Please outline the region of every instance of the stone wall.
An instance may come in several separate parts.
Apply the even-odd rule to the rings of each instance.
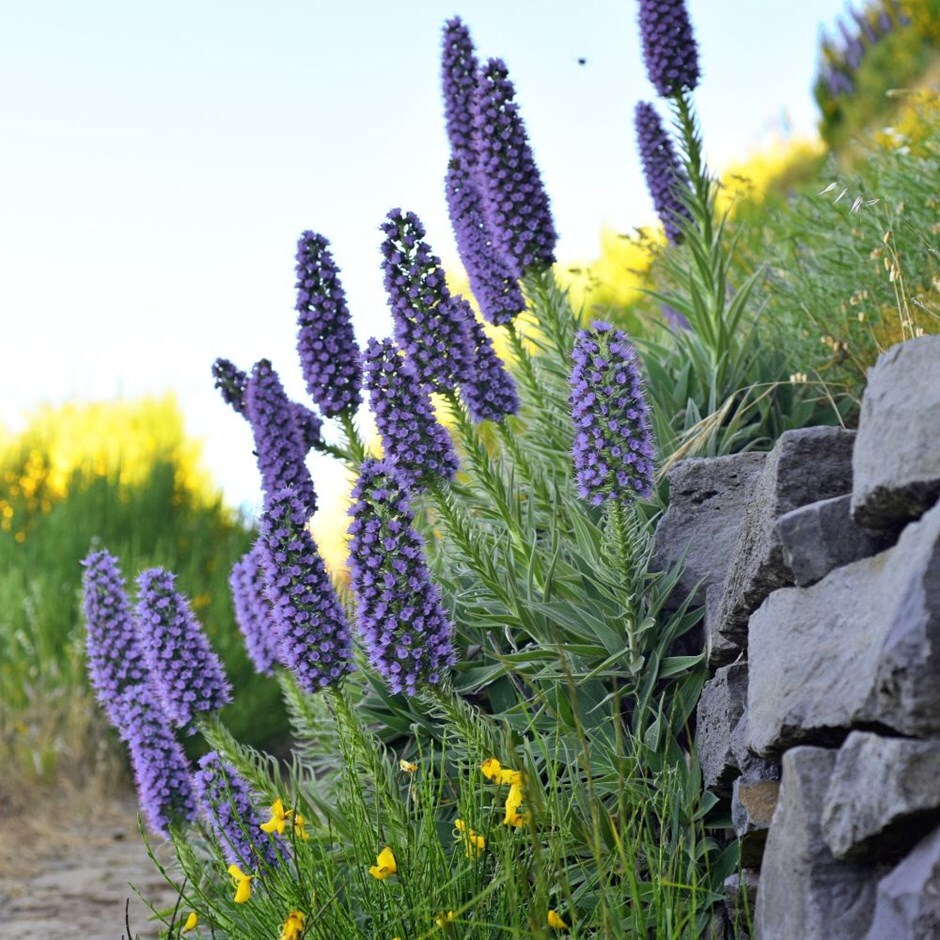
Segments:
[[[695,591],[704,613],[705,648],[710,674],[697,710],[697,745],[706,787],[726,803],[741,850],[742,871],[727,882],[729,920],[748,903],[756,940],[890,940],[940,938],[940,362],[940,336],[928,336],[892,347],[870,371],[857,432],[825,427],[786,432],[770,453],[678,462],[670,473],[671,503],[656,532],[655,558],[663,568],[684,558],[683,591]]]

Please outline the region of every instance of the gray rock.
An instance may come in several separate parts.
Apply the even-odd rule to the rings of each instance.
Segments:
[[[936,940],[940,935],[940,830],[936,830],[918,844],[909,856],[878,883],[874,919],[864,940]]]
[[[747,692],[747,665],[742,663],[721,668],[703,688],[697,710],[696,746],[702,770],[704,787],[721,796],[730,796],[732,781],[739,771],[739,767],[731,748],[732,733],[743,715]]]
[[[858,433],[853,460],[854,484],[852,495],[852,512],[858,523],[873,528],[897,528],[930,508],[940,496],[940,342],[940,334],[917,338],[894,346],[881,355],[868,374],[868,385],[863,396]]]
[[[878,553],[889,547],[893,540],[883,534],[866,529],[855,522],[850,513],[851,495],[846,495],[815,502],[787,513],[778,520],[778,536],[782,547],[783,557],[797,585],[806,586],[818,581],[835,568]]]
[[[883,737],[869,732],[852,732],[840,749],[826,796],[822,819],[824,837],[834,855],[839,858],[880,860],[905,851],[915,844],[925,831],[940,822],[940,742]]]
[[[651,571],[667,570],[684,558],[684,567],[673,596],[676,606],[695,590],[694,606],[703,604],[706,589],[711,584],[722,584],[738,533],[745,504],[767,457],[766,453],[745,453],[736,455],[709,459],[696,458],[679,461],[669,472],[670,494],[669,507],[659,523],[654,538]]]
[[[758,871],[743,868],[738,872],[732,874],[723,882],[724,894],[724,903],[728,919],[734,931],[735,940],[746,940],[747,936],[746,932],[751,924],[754,916],[759,879]]]
[[[733,757],[741,773],[741,778],[748,783],[754,783],[765,780],[780,781],[780,764],[759,756],[748,749],[746,741],[747,721],[746,708],[744,713],[732,733],[731,740],[731,748]]]
[[[887,728],[916,738],[940,734],[940,505],[906,528],[896,546],[875,556],[838,568],[812,587],[783,589],[772,593],[751,618],[749,630],[750,661],[745,745],[751,751],[771,759],[795,744],[839,745],[851,728]]]
[[[780,782],[773,780],[759,780],[752,782],[739,778],[734,781],[731,804],[732,824],[740,843],[741,864],[747,868],[760,868],[768,832],[778,800]]]
[[[878,880],[887,869],[883,866],[863,866],[835,859],[823,839],[820,823],[824,794],[836,759],[836,752],[817,748],[800,747],[787,752],[783,759],[783,772],[778,804],[767,840],[756,901],[755,934],[757,940],[847,940],[863,937],[871,922]]]
[[[724,590],[723,584],[713,584],[707,588],[703,623],[704,641],[707,665],[711,671],[730,663],[743,656],[743,644],[725,635],[720,628],[722,622],[718,619]]]
[[[782,516],[807,504],[851,492],[851,463],[854,432],[832,427],[818,427],[785,432],[770,453],[746,507],[744,520],[728,565],[723,594],[713,626],[713,634],[721,636],[724,644],[740,649],[746,645],[748,618],[772,591],[793,583],[791,572],[784,558],[777,523]],[[710,662],[723,664],[714,642]]]

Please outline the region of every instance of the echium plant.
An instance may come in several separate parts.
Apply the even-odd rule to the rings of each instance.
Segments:
[[[382,246],[384,283],[394,322],[396,342],[409,361],[419,382],[431,389],[439,391],[451,390],[470,377],[471,352],[465,308],[449,291],[441,262],[425,240],[425,227],[414,213],[392,209],[382,227],[385,237]]]
[[[475,318],[468,305],[467,316],[473,352],[472,372],[470,378],[460,387],[469,412],[474,422],[491,421],[499,422],[509,415],[515,414],[519,408],[519,400],[515,382],[496,352],[482,325]]]
[[[426,565],[422,540],[415,528],[409,498],[402,480],[391,463],[368,460],[363,464],[352,494],[349,565],[351,586],[357,602],[358,625],[371,665],[392,691],[415,695],[422,684],[439,684],[455,661],[454,628]]]
[[[653,106],[646,102],[638,102],[635,112],[635,124],[638,146],[647,186],[652,197],[655,209],[662,223],[669,241],[674,244],[680,241],[682,236],[681,220],[689,221],[689,211],[682,195],[683,189],[687,190],[688,186],[670,138]]]
[[[258,674],[271,675],[279,661],[277,637],[274,628],[271,603],[267,597],[261,556],[262,546],[259,541],[233,565],[229,580],[236,623],[243,635],[246,651]]]

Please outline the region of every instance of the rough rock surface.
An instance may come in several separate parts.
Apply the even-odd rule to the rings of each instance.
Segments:
[[[836,759],[835,751],[800,746],[790,751],[783,757],[783,772],[779,800],[765,849],[755,912],[755,935],[758,940],[830,940],[863,937],[871,922],[878,880],[886,870],[883,866],[863,866],[834,859],[822,835],[820,820],[826,787]]]
[[[697,587],[694,604],[701,605],[708,585],[723,583],[733,547],[739,531],[745,504],[766,460],[766,453],[746,453],[711,459],[688,459],[677,462],[669,473],[670,503],[656,530],[650,570],[666,570],[684,558],[684,568],[673,596],[678,605]]]
[[[917,845],[911,854],[878,883],[874,916],[865,940],[936,940],[940,935],[940,830],[935,830]]]
[[[748,617],[772,591],[793,583],[791,573],[784,558],[777,523],[782,516],[809,503],[849,493],[852,485],[851,467],[854,432],[832,427],[818,427],[785,432],[769,454],[760,477],[749,498],[740,532],[728,565],[723,594],[714,623],[713,633],[720,635],[726,644],[741,650],[746,644]],[[720,665],[718,653],[713,651],[709,661]],[[725,663],[734,657],[729,653],[724,656]]]
[[[920,741],[902,738],[887,738],[868,732],[852,732],[840,749],[826,795],[822,819],[823,833],[832,852],[837,858],[882,859],[909,849],[927,830],[940,822],[940,740]]]
[[[873,528],[896,528],[908,521],[917,518],[940,497],[940,334],[917,338],[895,346],[883,353],[868,374],[868,385],[864,393],[853,461],[854,483],[852,494],[852,512],[858,523]]]
[[[733,732],[743,714],[747,693],[747,664],[734,664],[718,670],[715,675],[704,687],[698,704],[696,746],[701,764],[705,788],[721,796],[730,796],[731,784],[740,767],[732,751],[731,741]]]
[[[732,823],[740,843],[741,857],[741,864],[747,868],[759,868],[764,851],[767,836],[778,800],[780,783],[773,780],[759,780],[751,783],[739,778],[734,781],[731,805]]]
[[[837,569],[812,587],[783,589],[772,593],[751,618],[749,630],[750,663],[745,743],[750,750],[769,758],[796,744],[839,744],[851,728],[889,728],[901,734],[920,737],[940,734],[940,505],[906,528],[896,546],[877,555]]]
[[[845,495],[815,502],[785,514],[778,521],[778,534],[782,547],[784,559],[797,586],[806,586],[816,582],[838,567],[875,554],[889,547],[892,540],[884,535],[866,529],[855,522],[850,513],[851,495]]]

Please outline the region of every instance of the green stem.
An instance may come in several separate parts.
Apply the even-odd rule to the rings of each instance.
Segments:
[[[432,712],[439,712],[464,740],[473,759],[505,756],[502,752],[502,736],[494,722],[456,693],[449,683],[428,686],[422,697]]]
[[[353,465],[353,469],[357,470],[367,456],[367,452],[356,425],[352,409],[346,409],[338,416],[344,436],[347,451],[341,455]]]
[[[258,794],[273,803],[281,795],[279,782],[262,772],[259,766],[260,755],[254,750],[239,742],[216,714],[211,714],[197,721],[197,728],[210,746],[214,750],[241,775]]]

